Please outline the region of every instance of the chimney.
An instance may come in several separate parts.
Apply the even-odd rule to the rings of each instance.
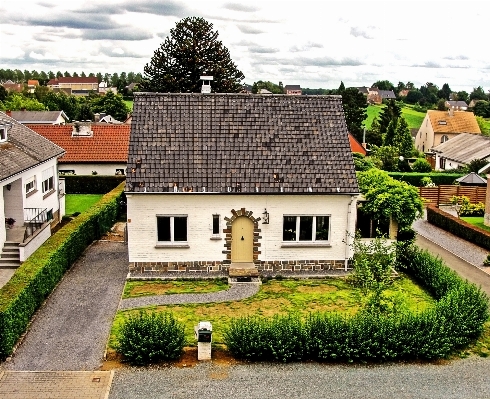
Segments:
[[[12,111],[10,110],[6,110],[6,112],[5,112],[8,117],[11,117],[12,113]]]
[[[201,93],[211,93],[211,86],[210,82],[213,80],[213,76],[200,76],[200,80],[204,81],[203,82],[203,84],[201,88]]]
[[[73,124],[72,137],[91,137],[93,136],[93,132],[91,129],[91,122],[89,121],[74,121]]]
[[[99,113],[95,113],[94,116],[94,122],[97,123],[100,121],[100,115]]]
[[[454,109],[455,108],[451,107],[449,109],[449,116],[452,117],[454,116]]]

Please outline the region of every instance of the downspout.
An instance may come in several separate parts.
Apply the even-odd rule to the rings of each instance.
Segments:
[[[351,240],[352,238],[350,234],[350,229],[352,213],[352,204],[354,200],[354,196],[352,194],[351,197],[347,210],[347,218],[346,235],[345,242],[346,244],[345,251],[344,270],[347,271],[348,269],[349,251],[351,244]]]

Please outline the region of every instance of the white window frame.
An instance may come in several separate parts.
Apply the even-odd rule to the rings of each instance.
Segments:
[[[50,168],[43,170],[42,175],[42,193],[45,194],[54,191],[55,183],[54,178],[55,180],[54,173],[54,168],[52,165]]]
[[[30,195],[29,194],[34,192],[37,191],[36,177],[35,175],[25,180],[25,188],[26,196]],[[27,187],[32,183],[32,187],[30,188]]]
[[[173,215],[166,214],[156,214],[156,223],[157,243],[156,247],[165,247],[169,246],[178,247],[188,247],[188,236],[189,232],[188,227],[188,214],[171,214]],[[158,231],[158,218],[170,218],[170,241],[158,241],[159,236]],[[186,240],[178,241],[175,240],[175,218],[186,218]]]
[[[284,238],[284,217],[296,217],[296,235],[295,240],[286,241],[282,240],[283,246],[287,245],[291,245],[295,246],[300,245],[316,244],[325,245],[329,245],[331,240],[331,214],[283,214],[282,228],[283,240]],[[300,240],[300,227],[301,217],[313,217],[312,226],[312,240]],[[324,217],[328,218],[328,240],[316,240],[316,217]]]

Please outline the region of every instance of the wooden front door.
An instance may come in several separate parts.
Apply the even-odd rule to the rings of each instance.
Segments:
[[[249,263],[253,262],[253,238],[254,224],[249,218],[242,216],[234,220],[232,224],[231,259],[232,263]]]

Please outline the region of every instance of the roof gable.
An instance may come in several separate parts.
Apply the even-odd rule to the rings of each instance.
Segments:
[[[160,192],[173,191],[174,184],[178,191],[239,192],[285,192],[358,193],[358,188],[340,96],[306,96],[227,94],[173,94],[139,93],[135,97],[128,158],[127,185],[129,191],[144,192]]]
[[[61,116],[64,120],[68,120],[67,115],[62,111],[11,111],[11,117],[20,122],[21,123],[56,123]]]
[[[473,113],[464,111],[448,111],[428,110],[427,114],[429,118],[434,132],[437,133],[481,133],[479,126]]]
[[[490,138],[479,135],[466,133],[462,133],[452,138],[447,141],[432,148],[432,151],[441,154],[442,157],[466,164],[475,159],[484,159],[490,157]]]
[[[63,155],[64,149],[41,136],[27,127],[21,124],[14,119],[9,117],[0,111],[0,121],[9,123],[13,126],[7,130],[7,141],[0,143],[0,180],[3,180],[11,176],[38,165],[51,159]]]
[[[88,162],[127,162],[130,126],[123,124],[114,125],[105,123],[91,125],[92,136],[72,136],[73,129],[73,125],[53,126],[55,125],[32,125],[30,128],[46,138],[64,148],[66,152],[64,156],[60,158],[59,163]]]

